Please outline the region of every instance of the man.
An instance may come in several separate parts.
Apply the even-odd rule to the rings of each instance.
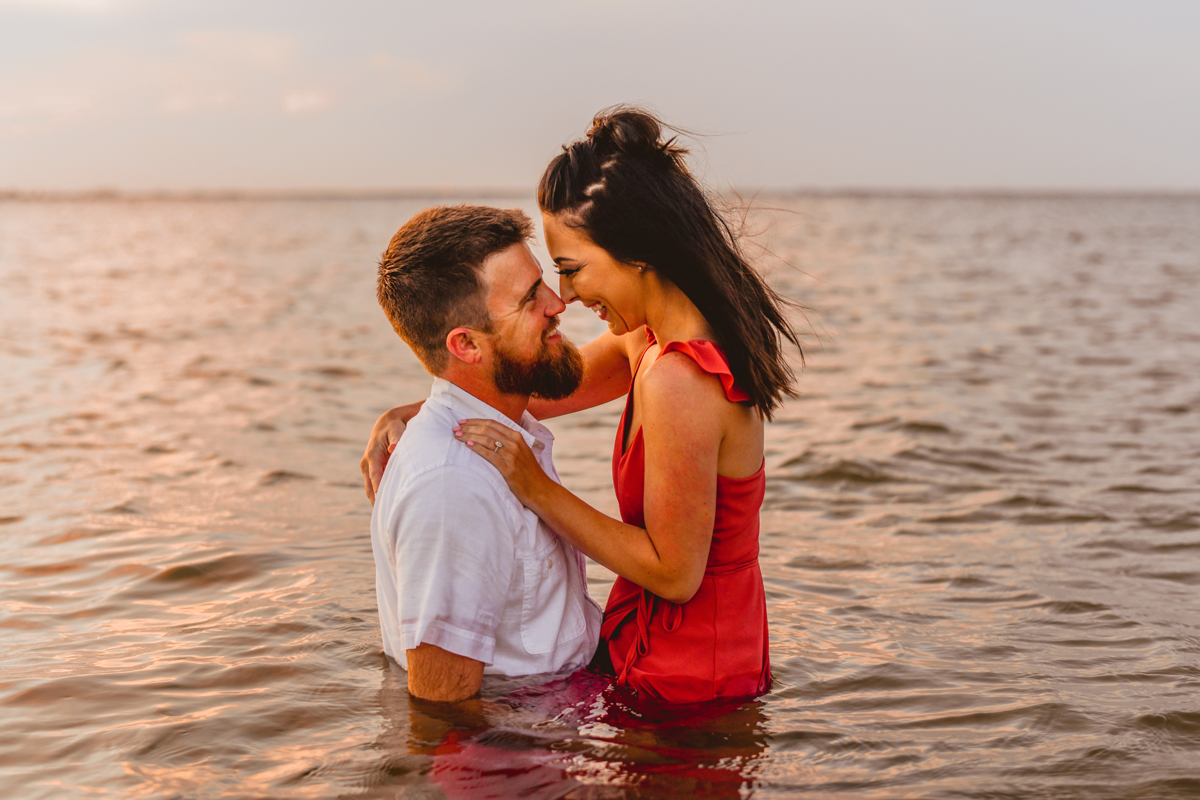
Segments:
[[[462,205],[430,208],[414,216],[394,236],[379,266],[378,298],[394,328],[435,378],[432,391],[391,455],[375,498],[371,539],[377,568],[377,593],[385,652],[407,669],[409,692],[427,700],[458,701],[478,693],[484,672],[511,675],[546,673],[587,665],[597,645],[602,612],[586,593],[585,559],[517,501],[498,472],[455,438],[453,428],[464,418],[490,418],[518,432],[534,450],[543,469],[557,481],[551,457],[552,434],[525,411],[531,394],[553,399],[570,395],[582,378],[582,359],[573,345],[556,331],[564,303],[542,280],[541,269],[526,244],[533,227],[523,212]]]

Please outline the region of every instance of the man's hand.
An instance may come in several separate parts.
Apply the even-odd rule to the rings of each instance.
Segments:
[[[380,416],[373,428],[365,451],[360,463],[360,468],[364,478],[366,493],[370,502],[374,504],[377,490],[390,456],[403,433],[409,420],[416,415],[424,400],[391,409]]]
[[[480,661],[455,654],[433,645],[422,643],[417,648],[406,650],[409,693],[424,700],[446,702],[456,702],[470,698],[480,691],[484,664]]]

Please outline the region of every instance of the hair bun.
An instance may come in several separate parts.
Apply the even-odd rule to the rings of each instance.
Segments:
[[[673,165],[682,167],[682,159],[688,150],[676,144],[675,137],[662,141],[663,124],[653,115],[639,108],[628,106],[618,106],[602,111],[595,116],[586,136],[600,154],[623,154],[631,157],[670,161]]]

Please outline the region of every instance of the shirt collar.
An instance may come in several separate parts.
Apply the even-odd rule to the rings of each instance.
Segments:
[[[546,448],[555,440],[550,430],[535,419],[527,411],[523,412],[520,425],[515,424],[511,419],[485,402],[447,380],[435,376],[429,399],[468,417],[484,418],[496,421],[519,433],[532,449],[539,450]]]

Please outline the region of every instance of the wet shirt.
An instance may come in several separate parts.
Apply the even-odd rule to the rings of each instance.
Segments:
[[[425,642],[484,663],[486,673],[517,675],[553,672],[586,665],[596,649],[602,613],[587,594],[584,556],[558,537],[515,498],[496,469],[454,437],[452,429],[463,418],[492,418],[521,434],[548,475],[558,482],[551,456],[553,434],[526,412],[519,426],[493,408],[448,381],[437,378],[427,402],[409,424],[388,463],[378,491],[371,524],[380,620],[385,652],[405,667],[405,651]]]

